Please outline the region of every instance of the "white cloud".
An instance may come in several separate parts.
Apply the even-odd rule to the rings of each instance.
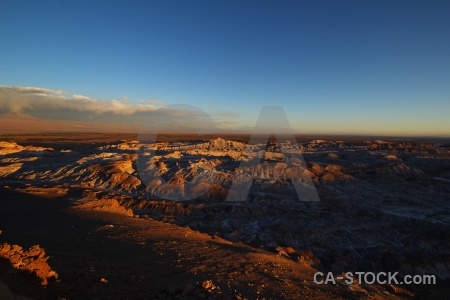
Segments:
[[[11,91],[12,92],[17,92],[29,94],[42,95],[62,95],[66,94],[66,92],[59,90],[53,90],[44,88],[32,87],[11,86],[0,86],[0,89],[5,92]]]
[[[49,120],[61,120],[90,121],[108,123],[115,122],[130,124],[144,124],[149,129],[155,128],[193,130],[200,128],[214,129],[215,125],[211,118],[192,106],[180,106],[156,107],[152,105],[147,105],[126,103],[116,100],[102,101],[85,96],[76,94],[71,97],[62,96],[66,92],[40,88],[16,87],[0,86],[0,114],[5,114],[28,115]],[[151,103],[166,103],[161,101],[157,100]]]
[[[86,96],[75,94],[72,97],[72,99],[79,100],[95,100],[91,98]]]
[[[128,99],[128,97],[123,95],[119,97],[124,101],[127,101]]]

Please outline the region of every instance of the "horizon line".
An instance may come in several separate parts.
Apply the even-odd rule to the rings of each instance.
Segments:
[[[341,133],[302,133],[296,132],[290,133],[276,132],[278,133],[268,132],[252,132],[230,131],[213,132],[201,131],[193,132],[195,131],[170,131],[148,132],[143,133],[134,131],[71,131],[63,130],[59,131],[47,130],[10,130],[7,132],[2,132],[0,129],[0,136],[17,135],[24,135],[28,134],[35,135],[41,134],[50,135],[71,134],[69,135],[78,134],[106,135],[110,134],[131,135],[137,135],[141,134],[150,135],[196,135],[202,136],[203,135],[211,135],[218,136],[222,135],[259,136],[284,136],[293,135],[296,137],[300,136],[315,137],[356,137],[379,138],[435,138],[450,139],[450,135],[436,135],[392,134],[381,134]]]

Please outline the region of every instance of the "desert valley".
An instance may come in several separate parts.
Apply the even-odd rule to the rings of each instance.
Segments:
[[[306,173],[317,191],[320,201],[301,201],[296,193],[280,148],[284,144],[271,137],[268,143],[260,145],[264,151],[259,167],[242,172],[249,135],[200,136],[184,134],[163,135],[153,142],[140,141],[137,135],[85,134],[37,135],[2,135],[0,145],[1,206],[0,215],[0,254],[2,291],[17,299],[134,299],[138,298],[171,299],[404,299],[416,298],[443,299],[449,293],[450,267],[450,142],[418,139],[369,139],[357,137],[296,137]],[[437,285],[371,285],[362,283],[319,285],[312,280],[316,271],[337,273],[350,272],[399,272],[400,277],[409,274],[431,274],[437,277]],[[254,176],[246,201],[226,201],[232,183],[239,177]],[[177,200],[191,181],[198,187],[206,176],[211,180],[205,191],[192,199]],[[153,172],[159,176],[146,176]]]

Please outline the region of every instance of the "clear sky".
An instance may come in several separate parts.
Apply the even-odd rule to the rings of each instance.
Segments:
[[[0,86],[34,87],[64,91],[67,98],[85,96],[110,106],[112,99],[131,105],[151,104],[158,107],[166,103],[194,105],[208,112],[222,129],[245,130],[254,125],[261,107],[268,105],[282,105],[294,130],[300,133],[348,133],[424,135],[450,135],[450,1],[145,1],[47,1],[1,0],[0,5]],[[1,92],[0,113],[12,113],[11,102],[20,103],[20,98],[6,98]],[[34,113],[38,108],[21,108],[21,112],[49,119],[57,118],[56,114]]]

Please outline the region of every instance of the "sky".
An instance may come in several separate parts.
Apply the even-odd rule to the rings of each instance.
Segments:
[[[57,124],[51,130],[65,129],[62,125],[81,130],[88,127],[117,129],[132,124],[136,127],[143,118],[153,125],[177,123],[177,128],[189,130],[193,124],[205,130],[251,132],[263,106],[282,106],[294,133],[359,134],[437,136],[450,136],[450,1],[223,1],[48,1],[2,0],[0,4],[0,111],[3,129],[14,130],[16,125]]]

